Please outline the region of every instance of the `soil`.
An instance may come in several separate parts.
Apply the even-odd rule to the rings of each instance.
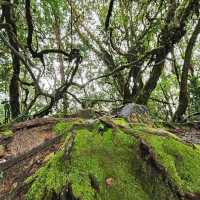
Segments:
[[[0,200],[12,199],[16,199],[22,200],[23,193],[26,191],[27,185],[22,184],[26,178],[31,175],[40,167],[47,161],[47,156],[51,153],[56,152],[60,147],[62,143],[60,140],[55,140],[55,143],[51,141],[57,136],[53,133],[52,128],[56,121],[52,120],[52,118],[45,118],[45,120],[32,120],[15,125],[13,129],[14,134],[11,140],[9,137],[8,143],[4,142],[6,150],[5,155],[0,160]],[[49,144],[45,146],[44,144],[49,142]],[[6,166],[7,162],[9,164]]]

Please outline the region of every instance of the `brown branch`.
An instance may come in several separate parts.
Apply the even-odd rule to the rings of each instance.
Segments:
[[[34,117],[42,117],[49,114],[49,113],[54,105],[62,98],[63,98],[63,96],[71,85],[73,85],[73,81],[72,83],[74,76],[75,76],[78,69],[79,65],[77,62],[76,64],[68,81],[67,79],[64,84],[59,87],[59,88],[55,90],[55,93],[50,96],[49,96],[51,100],[49,104],[38,112],[37,111],[34,115]],[[44,96],[46,95],[44,94],[43,94]]]
[[[68,94],[74,98],[81,106],[82,104],[82,102],[77,98],[79,97],[75,97],[77,96],[71,93],[72,92],[67,91],[67,95]]]
[[[6,40],[5,36],[1,33],[0,32],[0,37],[6,46],[13,51],[14,54],[19,57],[19,58],[25,66],[31,77],[34,83],[34,84],[38,91],[41,91],[40,87],[34,74],[31,69],[31,65],[34,66],[34,64],[29,60],[31,59],[26,58],[25,60],[24,58],[19,51],[18,51]]]
[[[43,50],[37,53],[38,57],[39,56],[46,54],[53,53],[57,53],[65,55],[67,57],[69,57],[69,53],[67,53],[63,50],[59,49],[46,49],[44,50]]]
[[[33,50],[32,43],[33,34],[34,30],[33,22],[31,12],[31,0],[26,0],[25,6],[26,12],[26,19],[28,28],[27,45],[31,54],[32,54],[33,58],[39,58],[43,64],[44,66],[44,55],[46,54],[53,53],[57,53],[65,55],[66,57],[70,57],[68,56],[70,55],[63,50],[59,49],[46,49],[39,52]]]
[[[109,38],[111,46],[113,49],[114,50],[120,55],[124,56],[128,56],[130,53],[121,52],[123,51],[115,45],[112,38],[113,33],[113,29],[110,29],[110,33]]]
[[[26,18],[28,29],[27,44],[28,47],[32,55],[34,55],[37,53],[33,50],[32,45],[32,40],[34,29],[32,21],[31,8],[31,0],[26,0],[25,3],[25,10]]]
[[[105,30],[107,31],[109,27],[110,22],[110,18],[111,18],[114,5],[114,1],[116,0],[111,0],[109,6],[108,12],[106,17],[105,26]]]
[[[153,101],[157,101],[156,102],[168,105],[171,104],[167,101],[165,101],[152,97],[148,98]],[[173,105],[175,105],[174,103]]]
[[[19,82],[23,85],[30,86],[34,86],[34,83],[32,82],[29,83],[29,82],[24,81],[19,78]]]
[[[172,49],[172,58],[173,56],[172,62],[175,72],[175,73],[177,80],[177,81],[180,87],[180,82],[179,71],[177,67],[177,64],[174,52]]]
[[[85,87],[90,83],[96,80],[108,77],[114,75],[127,68],[129,68],[133,65],[138,63],[139,61],[144,59],[150,55],[150,54],[156,50],[158,49],[153,49],[153,50],[146,53],[146,55],[145,55],[141,58],[139,59],[141,60],[133,61],[133,62],[122,65],[119,66],[115,68],[115,69],[108,73],[97,77],[95,77],[91,79],[84,84],[82,85],[75,83],[72,84],[78,87],[83,88]]]
[[[81,100],[91,101],[100,102],[109,102],[107,103],[111,102],[109,103],[116,102],[123,102],[123,100],[121,99],[95,99],[85,98],[81,98]]]

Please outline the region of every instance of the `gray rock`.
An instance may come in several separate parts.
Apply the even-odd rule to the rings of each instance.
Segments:
[[[137,104],[135,103],[130,103],[126,105],[120,110],[122,111],[118,112],[118,116],[123,117],[127,119],[133,114],[143,115],[147,114],[148,116],[148,110],[146,106]]]

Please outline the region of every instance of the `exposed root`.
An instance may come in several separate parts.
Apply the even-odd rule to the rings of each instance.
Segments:
[[[51,129],[53,125],[55,125],[56,122],[58,122],[58,119],[49,117],[50,118],[38,118],[30,120],[23,122],[17,123],[12,126],[12,131],[16,132],[17,131],[21,129],[29,129],[35,127],[47,125],[51,125]]]

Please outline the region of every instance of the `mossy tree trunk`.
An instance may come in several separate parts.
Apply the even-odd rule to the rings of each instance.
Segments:
[[[189,69],[192,68],[191,63],[193,49],[195,45],[195,43],[200,32],[200,18],[193,32],[186,49],[184,62],[181,75],[180,87],[179,100],[179,104],[174,116],[173,120],[176,121],[181,121],[182,117],[183,119],[183,113],[184,115],[186,111],[188,106],[188,77]]]
[[[18,56],[11,50],[12,60],[12,65],[13,71],[12,76],[10,82],[9,89],[9,93],[11,110],[11,114],[12,118],[16,118],[20,113],[19,93],[19,83],[18,83],[20,71],[20,61]],[[5,21],[9,26],[10,27],[6,29],[8,35],[9,41],[13,48],[18,52],[19,52],[19,47],[17,41],[17,29],[15,20],[14,5],[13,7],[10,0],[7,0],[5,5],[2,5],[2,19],[5,19]]]

